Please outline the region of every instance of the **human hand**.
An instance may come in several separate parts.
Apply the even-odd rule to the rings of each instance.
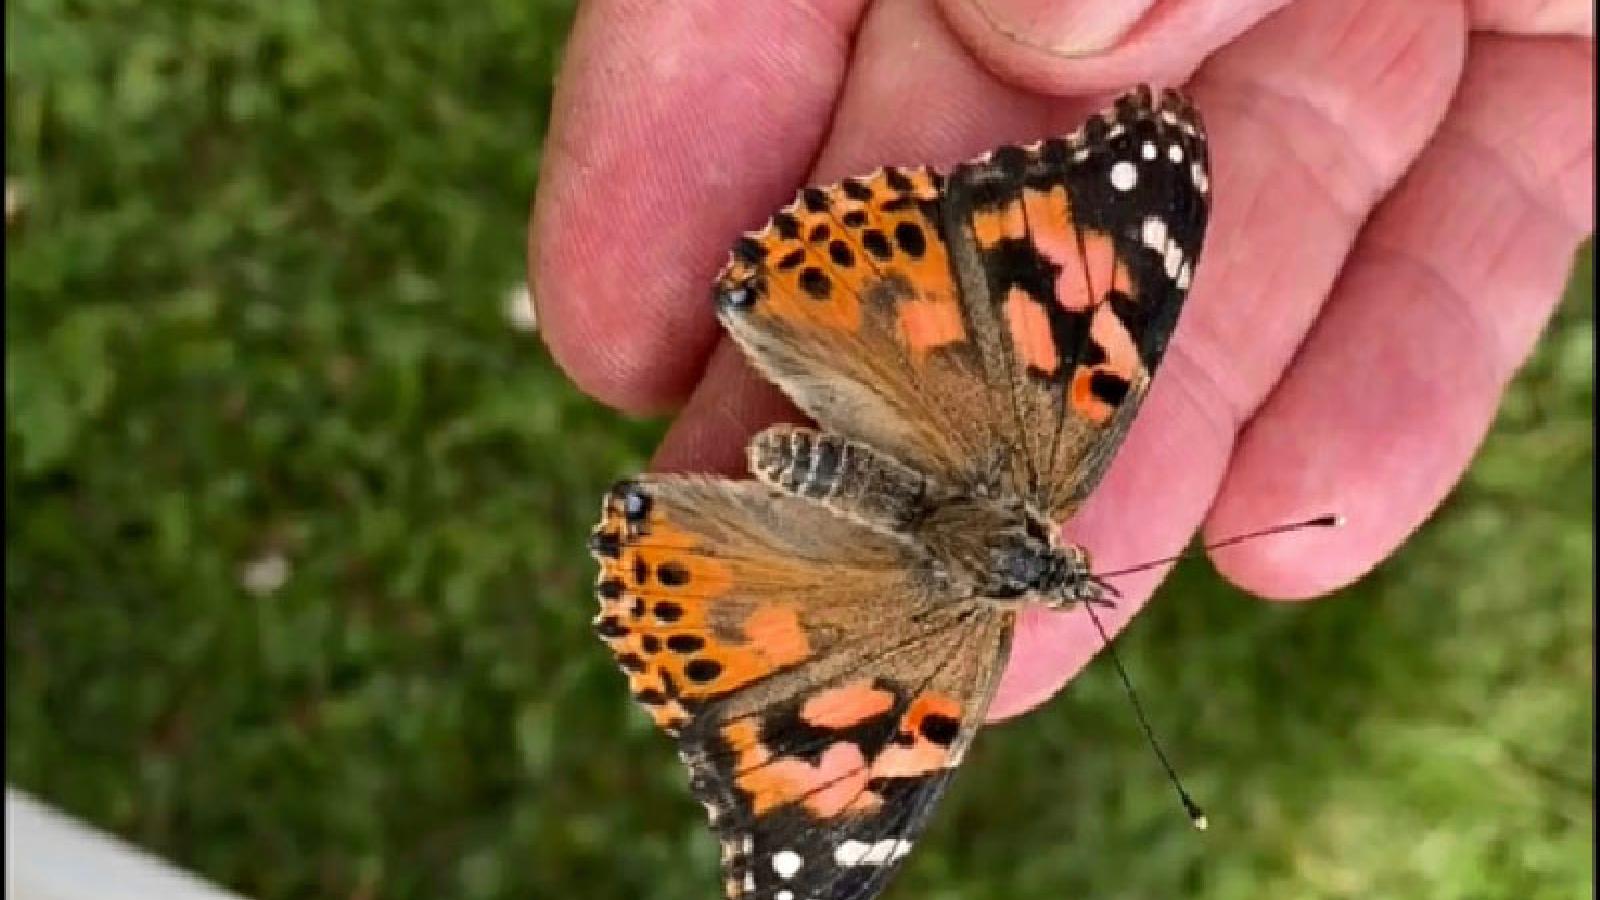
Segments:
[[[1268,598],[1312,598],[1356,579],[1395,549],[1436,507],[1461,474],[1488,427],[1507,381],[1531,350],[1593,220],[1592,11],[1575,0],[829,0],[589,0],[581,9],[567,48],[530,237],[530,273],[546,343],[584,390],[630,413],[679,411],[654,467],[742,473],[744,440],[763,424],[797,415],[719,333],[708,285],[738,233],[759,225],[803,183],[826,183],[885,164],[951,164],[996,145],[1064,133],[1130,83],[1186,84],[1210,131],[1214,203],[1207,245],[1185,312],[1149,398],[1107,477],[1066,531],[1107,569],[1171,554],[1200,526],[1212,538],[1331,511],[1345,515],[1347,526],[1274,537],[1217,552],[1216,566],[1240,587]],[[1026,711],[1059,689],[1102,645],[1087,616],[1031,609],[1024,614],[991,719]],[[1165,574],[1158,568],[1117,581],[1124,598],[1100,619],[1118,630]]]

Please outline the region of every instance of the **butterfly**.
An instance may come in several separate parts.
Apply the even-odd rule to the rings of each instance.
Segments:
[[[801,192],[760,230],[739,238],[713,287],[717,317],[748,359],[820,427],[775,425],[757,434],[746,448],[752,480],[657,474],[619,482],[608,493],[588,547],[599,562],[597,631],[624,670],[634,699],[674,739],[720,842],[725,895],[742,900],[865,900],[879,893],[907,855],[986,717],[1022,606],[1110,602],[1085,549],[1060,540],[1057,529],[1094,489],[1131,424],[1172,335],[1200,255],[1210,202],[1207,144],[1201,119],[1185,95],[1139,87],[1065,137],[997,149],[942,174],[929,167],[893,168]]]

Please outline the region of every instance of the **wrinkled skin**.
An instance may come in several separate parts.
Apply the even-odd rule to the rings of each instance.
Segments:
[[[737,232],[757,226],[802,183],[830,181],[884,164],[951,163],[1000,143],[1067,131],[1111,93],[1139,80],[1187,84],[1210,127],[1216,201],[1204,260],[1162,372],[1109,476],[1065,532],[1105,569],[1165,556],[1199,528],[1213,538],[1327,512],[1343,513],[1348,525],[1250,542],[1215,554],[1219,569],[1243,589],[1274,599],[1312,598],[1355,580],[1390,553],[1441,503],[1482,439],[1508,380],[1529,353],[1559,296],[1577,244],[1593,228],[1592,12],[1576,0],[797,0],[586,0],[566,52],[531,233],[531,277],[544,335],[557,360],[586,392],[627,412],[678,412],[655,463],[659,469],[742,471],[744,441],[762,425],[796,415],[719,334],[706,288]],[[1017,714],[1052,695],[1100,648],[1092,623],[1078,611],[1026,612],[991,719]],[[1117,580],[1122,599],[1100,619],[1115,630],[1148,598],[1164,569]]]

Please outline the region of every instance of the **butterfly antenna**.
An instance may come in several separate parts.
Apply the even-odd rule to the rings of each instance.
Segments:
[[[1208,826],[1207,816],[1185,788],[1157,738],[1147,718],[1138,695],[1121,661],[1114,644],[1094,609],[1094,604],[1084,603],[1083,607],[1088,613],[1101,638],[1148,742],[1174,788],[1192,825],[1198,830],[1204,831]]]
[[[1206,830],[1208,823],[1207,817],[1185,788],[1157,738],[1112,640],[1095,611],[1095,603],[1089,602],[1083,604],[1102,640],[1149,745],[1163,768],[1193,826],[1198,830]],[[1302,521],[1276,526],[1238,535],[1171,556],[1123,569],[1091,576],[1109,596],[1120,597],[1120,593],[1103,579],[1130,574],[1170,563],[1189,556],[1222,548],[1253,539],[1308,528],[1339,527],[1345,522],[1342,516],[1329,514]]]
[[[1186,550],[1181,553],[1118,570],[1097,574],[1099,579],[1111,578],[1136,573],[1253,539],[1310,528],[1341,527],[1345,522],[1343,515],[1329,514],[1305,520],[1271,527],[1233,536],[1213,543]]]

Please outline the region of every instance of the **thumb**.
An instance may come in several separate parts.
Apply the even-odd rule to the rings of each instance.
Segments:
[[[1002,79],[1041,93],[1060,95],[1119,90],[1136,81],[1181,84],[1205,57],[1290,1],[1286,0],[938,0],[949,24],[971,53]]]

